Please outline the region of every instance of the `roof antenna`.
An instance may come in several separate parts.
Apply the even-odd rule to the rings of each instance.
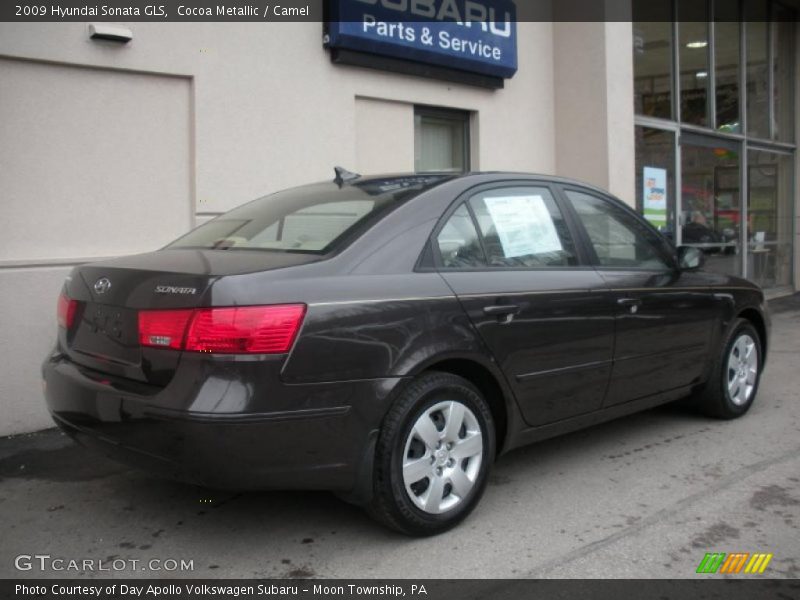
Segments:
[[[342,167],[338,166],[334,168],[336,175],[334,181],[340,188],[346,183],[353,181],[360,178],[362,176],[360,174],[354,173],[347,170]]]

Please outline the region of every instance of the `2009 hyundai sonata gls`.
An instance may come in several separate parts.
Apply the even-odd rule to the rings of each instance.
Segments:
[[[766,354],[769,325],[762,291],[743,279],[701,271],[702,253],[694,248],[676,249],[630,208],[598,189],[564,179],[519,174],[415,175],[363,178],[339,171],[335,181],[290,189],[246,204],[201,226],[160,251],[77,267],[68,278],[58,303],[58,342],[43,366],[48,406],[57,424],[80,441],[121,460],[173,477],[217,487],[330,489],[364,505],[383,522],[406,533],[421,535],[443,531],[463,519],[480,499],[495,455],[520,445],[688,396],[709,415],[725,418],[741,417],[753,404]]]

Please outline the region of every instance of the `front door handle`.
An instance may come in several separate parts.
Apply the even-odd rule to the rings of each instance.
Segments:
[[[504,323],[510,323],[513,319],[520,311],[520,305],[504,304],[502,305],[497,305],[487,306],[482,309],[485,315],[492,316],[496,316],[499,322]]]
[[[631,314],[636,314],[642,304],[642,300],[638,298],[620,298],[617,300],[617,304],[622,307],[627,308]]]

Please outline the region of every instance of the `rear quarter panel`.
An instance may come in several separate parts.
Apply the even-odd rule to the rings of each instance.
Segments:
[[[440,354],[451,352],[483,352],[482,347],[457,300],[437,273],[411,273],[400,276],[346,276],[318,282],[327,292],[318,295],[319,299],[308,303],[308,309],[301,332],[283,370],[282,379],[288,383],[304,383],[408,376],[421,364]]]

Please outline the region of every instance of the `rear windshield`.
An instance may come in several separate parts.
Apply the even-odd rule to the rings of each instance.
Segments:
[[[416,176],[375,179],[345,185],[341,188],[333,183],[317,184],[294,188],[263,197],[224,214],[195,229],[171,244],[166,248],[182,248],[228,250],[255,250],[325,254],[344,244],[393,209],[409,199],[449,178],[443,175],[430,176]]]

